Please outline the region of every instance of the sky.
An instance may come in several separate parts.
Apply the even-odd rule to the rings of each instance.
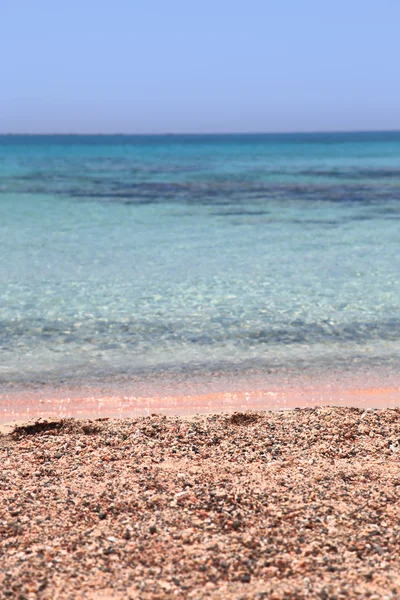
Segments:
[[[207,0],[0,0],[0,133],[155,133],[260,132],[378,130],[400,130],[400,4],[397,0]]]

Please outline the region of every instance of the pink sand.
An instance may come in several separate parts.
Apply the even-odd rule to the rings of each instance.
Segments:
[[[77,391],[70,393],[66,391],[16,392],[0,395],[0,424],[39,418],[62,417],[96,418],[105,417],[130,417],[145,416],[155,413],[171,415],[192,415],[198,413],[230,412],[236,410],[270,410],[322,406],[348,406],[366,408],[383,408],[400,406],[400,387],[358,387],[323,385],[305,385],[294,387],[276,387],[269,389],[257,389],[226,391],[221,390],[202,393],[196,392],[188,394],[179,389],[174,394],[169,390],[165,396],[159,393],[150,394],[132,395],[118,391],[105,393],[99,390],[87,392]]]

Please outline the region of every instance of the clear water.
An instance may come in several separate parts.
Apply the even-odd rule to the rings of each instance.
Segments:
[[[298,375],[322,376],[345,371],[369,373],[384,368],[396,374],[400,356],[400,133],[358,134],[223,136],[104,136],[0,137],[0,392],[18,384],[27,387],[43,383],[54,385],[104,384],[171,373],[188,378],[218,373],[234,378],[248,373],[282,382]]]

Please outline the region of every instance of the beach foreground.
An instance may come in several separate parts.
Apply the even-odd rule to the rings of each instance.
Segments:
[[[51,420],[15,427],[13,433],[0,436],[0,598],[40,599],[233,598],[238,599],[267,598],[398,598],[400,594],[400,408],[374,410],[323,407],[270,412],[243,412],[186,418],[155,415],[125,420]]]

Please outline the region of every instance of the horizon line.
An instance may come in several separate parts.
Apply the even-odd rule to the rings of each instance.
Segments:
[[[238,131],[224,132],[214,131],[200,132],[196,131],[188,132],[173,132],[169,131],[161,132],[144,132],[146,133],[125,132],[76,132],[0,132],[0,136],[80,136],[144,136],[148,137],[153,136],[210,136],[219,135],[223,136],[246,135],[292,135],[303,134],[314,135],[325,134],[378,133],[400,133],[400,128],[398,129],[369,129],[317,130],[268,131]]]

